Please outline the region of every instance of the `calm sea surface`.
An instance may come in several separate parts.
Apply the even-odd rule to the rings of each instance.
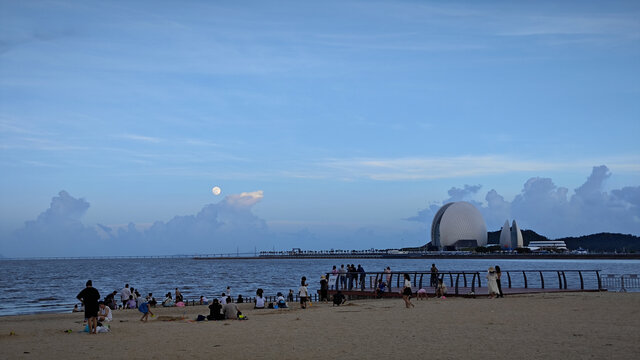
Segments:
[[[145,295],[151,291],[160,302],[166,293],[178,287],[187,299],[196,299],[203,295],[209,297],[218,296],[230,285],[233,298],[240,294],[253,297],[257,287],[265,288],[265,295],[271,296],[280,291],[286,294],[289,289],[297,290],[301,276],[307,276],[312,294],[319,288],[319,279],[322,274],[330,271],[333,265],[352,263],[362,264],[366,271],[382,271],[387,265],[394,271],[428,271],[432,262],[442,271],[485,271],[490,266],[500,265],[503,271],[522,270],[602,270],[602,274],[640,274],[640,260],[525,260],[457,259],[420,260],[412,259],[321,259],[217,260],[169,259],[102,259],[98,260],[0,260],[0,315],[28,314],[43,312],[69,312],[78,301],[74,298],[90,278],[102,297],[115,290],[120,290],[127,282]],[[557,275],[550,273],[544,276],[550,287],[557,286]],[[580,286],[576,275],[567,275],[570,287]],[[529,281],[529,287],[539,287],[539,281],[533,273]],[[586,284],[594,285],[595,275],[585,275]],[[513,275],[514,287],[520,285],[521,278]]]

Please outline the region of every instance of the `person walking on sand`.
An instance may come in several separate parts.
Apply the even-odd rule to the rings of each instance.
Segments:
[[[501,287],[501,270],[499,266],[497,265],[496,264],[495,268],[497,279],[496,277],[496,282],[498,290],[497,298],[503,298],[504,296]]]
[[[139,311],[143,314],[140,320],[145,322],[148,320],[148,316],[150,313],[153,317],[154,315],[150,310],[149,303],[146,301],[144,301],[138,308]]]
[[[494,298],[495,295],[499,292],[497,284],[497,275],[495,271],[494,267],[490,267],[487,274],[486,279],[487,277],[488,290],[489,298]]]
[[[411,303],[410,298],[412,294],[411,284],[410,277],[409,275],[405,273],[404,276],[404,286],[402,291],[403,299],[405,302],[406,307],[409,308],[414,307],[414,304]]]
[[[92,334],[96,334],[97,322],[97,316],[99,308],[98,302],[100,298],[98,290],[92,287],[92,281],[88,280],[86,283],[86,287],[78,294],[76,298],[82,302],[84,306],[85,312],[85,318],[88,319],[89,333]]]
[[[300,306],[302,309],[306,309],[308,298],[308,291],[306,281],[306,277],[302,277],[301,281],[301,285],[298,290],[300,299]]]

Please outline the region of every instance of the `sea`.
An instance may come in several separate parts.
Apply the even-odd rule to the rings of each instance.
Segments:
[[[388,266],[394,272],[427,272],[434,262],[440,271],[477,271],[484,276],[489,266],[499,265],[504,273],[510,271],[514,288],[523,286],[522,271],[526,272],[530,287],[540,287],[539,272],[543,271],[546,287],[558,287],[557,270],[566,271],[569,288],[579,288],[579,277],[573,270],[584,270],[585,286],[591,288],[597,286],[597,278],[592,270],[599,270],[603,277],[615,274],[640,274],[640,260],[526,259],[307,259],[233,259],[199,260],[188,258],[142,258],[138,259],[76,259],[30,260],[0,260],[0,316],[51,312],[56,313],[70,312],[77,301],[76,296],[85,286],[86,281],[90,279],[103,297],[115,290],[119,291],[127,283],[145,295],[151,293],[161,302],[167,292],[173,293],[178,287],[187,300],[196,300],[203,295],[210,299],[217,297],[229,286],[234,299],[241,293],[244,297],[253,297],[257,288],[263,288],[266,296],[274,296],[277,292],[288,293],[289,289],[297,290],[302,276],[306,276],[312,295],[319,287],[320,276],[331,271],[332,266],[351,263],[362,265],[367,272],[382,271]],[[618,291],[614,283],[609,290]]]

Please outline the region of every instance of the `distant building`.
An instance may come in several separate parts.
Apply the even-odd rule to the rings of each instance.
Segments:
[[[438,211],[434,217],[431,230],[431,245],[441,250],[451,250],[465,247],[486,246],[487,242],[487,230],[485,222],[479,210],[473,205],[467,202],[454,202],[443,205]]]
[[[528,246],[529,249],[533,251],[566,251],[568,250],[564,241],[531,241]]]
[[[502,228],[500,235],[500,247],[507,249],[514,249],[523,247],[523,238],[522,233],[519,228],[515,220],[513,220],[511,228],[507,219]]]

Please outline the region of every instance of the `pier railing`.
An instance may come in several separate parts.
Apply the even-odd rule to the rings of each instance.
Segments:
[[[477,288],[486,287],[486,271],[443,271],[433,274],[429,271],[394,271],[389,273],[385,272],[373,272],[359,273],[355,272],[334,274],[326,273],[328,280],[331,275],[335,276],[335,284],[331,279],[330,290],[351,290],[374,291],[380,279],[386,284],[385,291],[396,291],[404,287],[404,275],[408,273],[413,288],[417,289],[437,286],[438,281],[442,280],[445,285],[457,295],[462,291],[475,292]],[[601,270],[548,270],[502,270],[501,275],[502,288],[547,289],[603,290],[602,279],[600,274]]]
[[[629,291],[640,291],[640,276],[637,274],[606,274],[602,276],[602,287],[610,291],[626,292]]]

